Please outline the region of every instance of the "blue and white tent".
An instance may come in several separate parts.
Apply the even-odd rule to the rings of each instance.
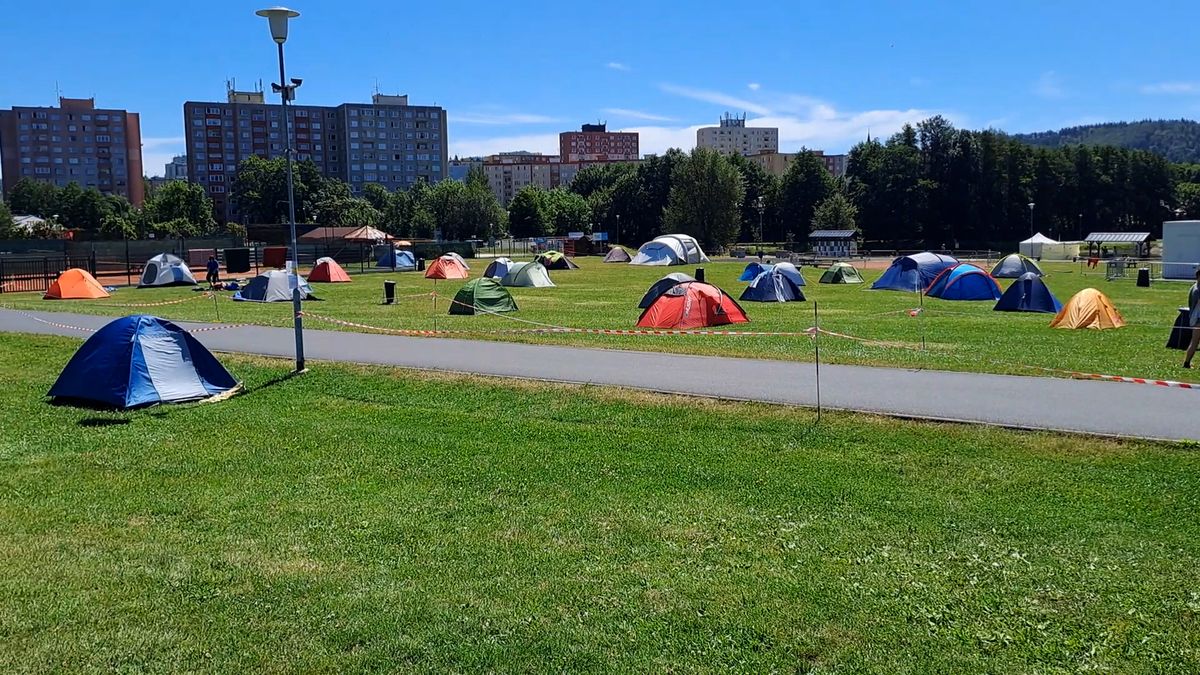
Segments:
[[[156,404],[201,400],[235,391],[240,385],[206,348],[184,330],[170,321],[147,315],[135,315],[114,320],[99,330],[81,346],[68,363],[47,395],[61,401],[83,401],[124,409]]]
[[[285,270],[270,270],[262,273],[250,281],[231,298],[236,301],[275,302],[288,302],[292,301],[292,294],[289,275]],[[297,278],[302,300],[317,300],[305,278],[298,275]]]
[[[1010,285],[994,306],[994,311],[1036,312],[1057,314],[1062,308],[1061,303],[1048,288],[1042,278],[1036,273],[1030,272],[1024,274]]]
[[[959,264],[958,260],[950,256],[925,252],[895,258],[890,266],[871,287],[872,290],[893,290],[919,292],[925,290],[942,271]]]
[[[151,258],[145,263],[139,283],[139,288],[179,285],[197,285],[196,280],[188,267],[181,258],[169,253],[162,253]]]
[[[381,246],[376,249],[377,260],[376,267],[381,268],[394,269],[398,271],[414,271],[417,267],[415,257],[412,251],[396,249],[390,246]]]
[[[773,264],[764,263],[756,261],[748,263],[739,277],[738,281],[752,281],[765,271],[769,271],[775,268]]]
[[[772,269],[761,272],[742,293],[738,300],[758,302],[775,302],[806,301],[805,297],[799,286],[794,282],[790,276],[777,266]]]

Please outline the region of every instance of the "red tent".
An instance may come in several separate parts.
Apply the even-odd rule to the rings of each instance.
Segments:
[[[310,282],[339,283],[352,281],[351,279],[341,266],[333,259],[329,257],[323,257],[318,259],[307,279]]]
[[[470,276],[469,271],[461,261],[452,255],[443,255],[432,262],[427,268],[425,272],[425,278],[434,279],[466,279]]]
[[[714,285],[694,281],[681,283],[669,289],[644,310],[637,323],[638,328],[690,329],[749,322],[745,312],[734,299]]]

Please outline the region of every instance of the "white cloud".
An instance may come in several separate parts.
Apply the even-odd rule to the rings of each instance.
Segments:
[[[562,121],[556,118],[537,114],[483,111],[455,114],[450,117],[450,121],[465,124],[492,125],[539,124],[556,123]]]
[[[604,108],[602,112],[619,117],[650,121],[670,122],[675,120],[671,117],[629,109],[619,108]]]
[[[1066,97],[1066,92],[1064,89],[1060,78],[1055,71],[1045,71],[1033,85],[1033,93],[1041,97],[1049,99],[1061,99]]]
[[[559,154],[559,137],[557,133],[514,135],[485,138],[462,138],[455,134],[451,134],[450,141],[450,154],[462,157],[483,156],[504,152],[519,151],[539,152],[545,154]]]
[[[627,72],[631,70],[629,66],[623,63],[617,62],[608,62],[606,65],[607,68],[620,71]]]
[[[142,153],[143,175],[152,177],[164,175],[164,166],[171,161],[174,156],[186,154],[185,144],[186,139],[182,137],[143,137],[142,142]]]
[[[1139,88],[1140,93],[1150,95],[1187,95],[1200,93],[1200,82],[1171,81],[1144,85]]]
[[[752,82],[747,84],[748,89],[752,91],[757,91],[761,88],[761,84],[756,82]]]
[[[692,99],[729,107],[762,115],[770,115],[772,110],[760,104],[716,91],[693,88],[670,84],[661,84],[659,88],[664,92]]]

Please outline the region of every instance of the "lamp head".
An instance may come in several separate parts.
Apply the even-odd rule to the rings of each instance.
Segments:
[[[289,19],[298,17],[300,13],[285,7],[277,6],[256,11],[256,15],[268,18],[271,33],[273,40],[280,45],[287,41],[288,34],[288,23]]]

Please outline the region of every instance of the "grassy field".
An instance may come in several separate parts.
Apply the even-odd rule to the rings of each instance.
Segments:
[[[223,356],[248,392],[223,403],[107,413],[46,405],[42,397],[78,343],[69,339],[2,335],[0,353],[0,671],[243,671],[475,670],[937,672],[1200,671],[1200,456],[1189,448],[828,414],[818,426],[808,412],[597,389],[326,366],[289,380],[285,362]]]
[[[743,303],[752,323],[739,326],[747,330],[798,332],[813,326],[813,302],[819,305],[821,327],[878,343],[831,337],[821,341],[822,358],[830,362],[1037,375],[1036,367],[1169,379],[1187,379],[1180,353],[1163,348],[1178,306],[1186,303],[1188,284],[1164,282],[1138,289],[1131,280],[1106,282],[1101,270],[1082,275],[1079,264],[1047,264],[1048,285],[1064,303],[1078,290],[1092,285],[1107,293],[1130,324],[1122,329],[1102,332],[1049,329],[1050,315],[993,312],[991,302],[956,302],[925,298],[925,311],[914,318],[907,312],[920,304],[916,294],[865,290],[869,284],[850,286],[818,285],[819,270],[805,269],[807,303]],[[322,301],[306,308],[323,316],[388,328],[496,331],[537,327],[527,322],[577,328],[633,328],[640,312],[635,305],[648,287],[668,271],[694,271],[690,268],[653,268],[601,263],[599,258],[580,258],[581,270],[551,272],[557,288],[511,289],[521,311],[505,316],[450,317],[446,313],[448,300],[462,283],[439,281],[437,309],[429,295],[433,284],[417,273],[356,274],[353,284],[313,285]],[[176,319],[232,321],[284,325],[291,321],[288,302],[269,305],[204,301],[189,289],[121,289],[110,301],[42,301],[37,294],[3,294],[0,301],[3,306],[121,315],[138,310]],[[811,361],[815,350],[808,337],[746,337],[487,334],[483,331],[474,338]],[[744,266],[740,263],[705,264],[708,279],[737,297],[745,284],[736,280]],[[395,279],[400,302],[393,306],[382,306],[382,280]],[[116,305],[189,299],[182,304],[143,308]],[[473,275],[480,275],[487,261],[476,260]],[[313,319],[309,325],[318,328],[339,328]],[[866,269],[864,276],[871,282],[882,272]]]

